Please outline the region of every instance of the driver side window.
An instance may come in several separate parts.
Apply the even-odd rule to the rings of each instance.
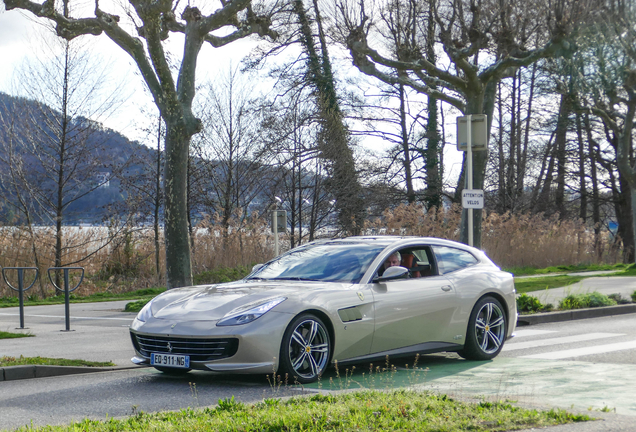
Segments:
[[[378,275],[382,275],[386,269],[392,266],[400,266],[409,269],[409,274],[411,278],[416,278],[430,276],[437,274],[434,263],[433,255],[430,247],[423,246],[400,249],[388,257],[378,270]]]

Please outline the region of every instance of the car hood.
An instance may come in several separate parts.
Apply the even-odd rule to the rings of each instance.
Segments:
[[[186,321],[202,321],[218,320],[237,308],[243,308],[248,305],[257,305],[275,297],[297,298],[326,289],[346,289],[352,285],[347,284],[301,281],[238,281],[230,283],[215,285],[206,285],[172,289],[154,299],[152,303],[152,314],[155,319],[160,319]]]

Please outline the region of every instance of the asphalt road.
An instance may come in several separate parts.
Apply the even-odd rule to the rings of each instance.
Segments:
[[[528,405],[551,406],[582,410],[609,409],[636,421],[636,314],[519,327],[516,338],[507,342],[504,351],[492,362],[467,362],[452,354],[430,355],[419,359],[419,370],[413,370],[412,361],[397,363],[397,373],[368,374],[368,365],[359,368],[353,375],[341,370],[339,379],[333,371],[318,385],[307,386],[304,390],[296,387],[270,385],[265,376],[215,375],[203,372],[193,372],[181,377],[170,377],[148,368],[13,381],[0,382],[0,429],[11,429],[30,424],[37,426],[63,424],[84,418],[103,419],[130,415],[140,411],[149,412],[215,405],[219,400],[232,397],[243,402],[259,401],[265,398],[304,392],[364,388],[385,389],[404,386],[441,392],[457,396],[515,400]],[[66,332],[63,307],[55,306],[28,308],[25,319],[28,330],[13,330],[20,321],[16,309],[0,309],[0,330],[32,332],[36,337],[0,341],[0,354],[111,360],[123,367],[130,365],[131,350],[127,327],[133,315],[120,312],[125,302],[72,305],[71,332]]]

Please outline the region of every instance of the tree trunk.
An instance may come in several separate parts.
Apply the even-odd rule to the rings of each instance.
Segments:
[[[559,212],[561,220],[566,217],[565,198],[566,166],[566,153],[567,135],[569,124],[569,116],[572,110],[572,95],[569,93],[563,93],[561,97],[557,122],[555,141],[555,151],[557,175],[555,197],[555,207],[557,212]]]
[[[405,172],[406,194],[408,203],[415,203],[415,193],[413,187],[410,147],[406,122],[406,116],[404,87],[401,83],[398,87],[400,104],[400,119],[401,135],[403,158],[403,164]]]
[[[187,133],[184,124],[174,124],[166,120],[165,170],[164,174],[165,218],[166,270],[168,289],[172,288],[192,285],[192,278],[191,255],[188,227],[187,195],[187,169],[189,153],[189,147],[191,135]]]
[[[577,135],[579,143],[578,145],[579,151],[579,174],[580,196],[580,206],[579,217],[585,224],[587,217],[587,191],[585,165],[586,158],[581,117],[580,113],[576,113],[576,119]]]
[[[154,210],[154,235],[155,257],[155,271],[158,283],[160,278],[160,253],[159,230],[159,216],[161,204],[161,139],[162,119],[160,115],[158,120],[157,143],[156,173],[155,178],[155,189]]]

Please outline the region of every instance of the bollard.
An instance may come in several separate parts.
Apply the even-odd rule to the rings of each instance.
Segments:
[[[57,291],[64,291],[65,295],[65,316],[66,330],[62,331],[70,331],[70,301],[69,294],[77,289],[82,282],[84,277],[84,267],[53,267],[48,269],[48,277],[51,283]],[[81,270],[81,275],[80,280],[75,287],[71,289],[69,286],[69,270]],[[64,272],[64,289],[58,287],[51,277],[51,271],[58,271],[61,270]]]
[[[38,268],[34,267],[4,267],[2,270],[2,276],[6,284],[12,289],[18,291],[19,295],[20,323],[20,329],[25,329],[24,324],[24,292],[30,289],[34,285],[38,278],[39,274]],[[6,277],[6,270],[17,270],[18,274],[18,287],[13,287]],[[24,270],[35,270],[36,272],[35,277],[32,283],[26,288],[24,288]]]

